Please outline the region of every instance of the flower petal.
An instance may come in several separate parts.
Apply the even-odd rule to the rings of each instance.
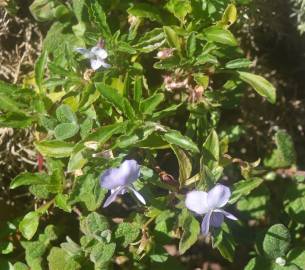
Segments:
[[[111,65],[103,61],[101,61],[102,66],[106,69],[111,67]]]
[[[210,220],[212,212],[213,211],[211,211],[207,213],[204,217],[201,224],[201,233],[206,236],[206,234],[207,236],[209,232]]]
[[[208,195],[207,193],[202,191],[198,191],[194,190],[195,191],[191,191],[186,194],[185,204],[187,208],[194,212],[198,214],[202,214],[207,213],[210,209],[208,205],[207,200]]]
[[[114,190],[111,190],[111,194],[110,195],[106,200],[103,206],[103,208],[107,207],[108,206],[113,202],[114,202],[119,194],[123,194],[124,192],[125,187],[120,187]]]
[[[90,58],[94,57],[94,55],[90,50],[83,48],[75,48],[74,50],[79,53],[84,55],[86,58]]]
[[[215,210],[214,211],[214,212],[218,212],[222,213],[225,217],[230,219],[233,220],[238,220],[237,217],[236,217],[232,214],[223,210],[219,209]]]
[[[100,68],[103,64],[103,61],[99,59],[90,59],[91,68],[94,70],[96,70]]]
[[[223,222],[224,218],[224,214],[221,212],[212,212],[210,222],[210,226],[216,227],[216,228],[220,227]]]
[[[146,205],[146,202],[143,196],[130,185],[130,186],[127,187],[134,193],[134,194],[137,198],[142,204]]]
[[[120,186],[128,185],[129,184],[133,182],[139,177],[140,173],[140,167],[135,160],[125,160],[121,165],[119,168],[112,168],[107,170],[101,175],[100,179],[100,183],[102,187],[109,189],[114,189]]]
[[[107,58],[108,54],[106,51],[106,50],[103,49],[95,46],[95,48],[94,46],[91,50],[91,52],[95,55],[101,60],[103,60]]]
[[[223,185],[219,184],[218,184],[208,192],[208,199],[207,197],[209,207],[212,209],[214,209],[222,207],[227,203],[231,195],[231,192],[229,188]]]

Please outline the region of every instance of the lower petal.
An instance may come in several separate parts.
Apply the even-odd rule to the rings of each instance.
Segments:
[[[220,227],[223,222],[224,218],[224,214],[221,212],[214,212],[211,214],[211,218],[210,225],[217,228]]]
[[[223,210],[219,210],[225,217],[230,219],[233,220],[238,220],[237,217],[236,217],[230,213]]]
[[[210,220],[212,212],[208,212],[204,217],[201,224],[201,230],[202,234],[206,236],[206,234],[207,236],[209,232]]]
[[[98,59],[91,59],[90,61],[91,67],[93,70],[97,70],[98,69],[102,66],[103,63],[104,62]]]
[[[142,204],[146,205],[146,202],[143,196],[137,191],[132,187],[130,185],[129,188],[134,194],[137,198]]]
[[[103,208],[107,207],[108,206],[113,202],[115,201],[117,196],[123,192],[125,187],[120,187],[114,190],[112,190],[110,195],[106,200],[103,206]]]

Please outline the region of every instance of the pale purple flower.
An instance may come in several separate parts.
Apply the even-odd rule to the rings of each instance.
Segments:
[[[82,54],[85,58],[90,59],[91,68],[94,70],[96,70],[100,68],[100,67],[109,68],[110,66],[109,64],[105,62],[105,60],[108,56],[108,54],[106,50],[97,46],[95,46],[90,49],[90,50],[83,48],[76,48],[75,51]]]
[[[135,189],[132,183],[137,180],[140,175],[140,165],[134,160],[126,160],[117,168],[112,168],[107,170],[101,175],[100,179],[100,183],[102,187],[110,190],[111,194],[104,203],[103,207],[106,207],[116,200],[115,199],[118,195],[126,193],[128,191],[132,191],[136,197],[142,204],[146,204],[145,200],[141,194],[137,191]]]
[[[209,231],[209,226],[216,227],[220,227],[225,217],[234,220],[238,220],[235,216],[219,208],[224,207],[227,203],[231,195],[230,189],[224,185],[218,184],[208,192],[200,191],[191,191],[186,195],[185,204],[187,208],[196,213],[200,215],[206,214],[203,219],[201,226],[201,230],[203,235],[207,235]]]

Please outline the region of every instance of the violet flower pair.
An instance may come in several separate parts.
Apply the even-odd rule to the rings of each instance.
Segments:
[[[231,195],[230,189],[224,185],[218,184],[208,192],[193,190],[186,194],[185,204],[187,208],[199,215],[205,214],[201,226],[202,235],[208,235],[210,226],[215,227],[220,227],[225,217],[226,217],[232,220],[238,220],[235,216],[221,209],[223,207],[227,204]],[[101,186],[111,191],[111,194],[104,203],[103,207],[106,207],[116,200],[118,195],[124,194],[128,191],[131,191],[142,204],[146,204],[145,200],[141,194],[134,189],[133,182],[137,180],[140,175],[140,165],[134,160],[126,160],[117,168],[111,168],[107,170],[101,175],[100,182]]]

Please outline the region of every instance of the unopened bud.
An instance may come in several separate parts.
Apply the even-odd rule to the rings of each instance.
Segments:
[[[174,49],[172,48],[167,48],[165,49],[164,49],[158,52],[157,54],[157,58],[160,59],[165,59],[171,57],[173,54]]]
[[[96,151],[97,150],[99,145],[98,142],[94,141],[88,141],[84,143],[85,147],[86,147],[88,148]]]
[[[280,257],[278,257],[278,259],[277,257],[275,261],[277,265],[278,264],[280,266],[285,266],[286,262],[286,260],[284,258]]]

